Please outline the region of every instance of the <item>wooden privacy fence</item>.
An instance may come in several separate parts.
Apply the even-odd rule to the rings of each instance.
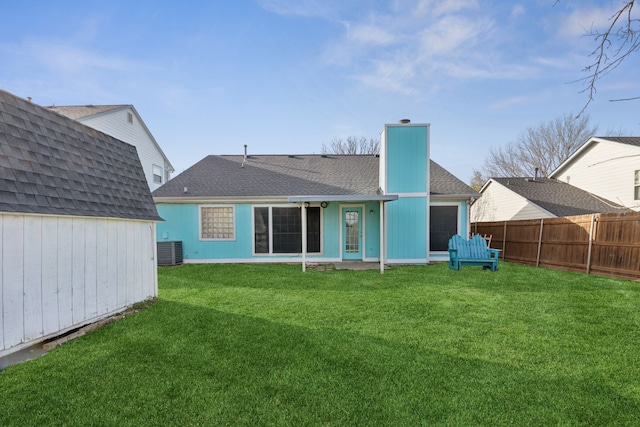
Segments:
[[[529,265],[590,273],[632,279],[640,279],[640,213],[635,212],[624,214],[597,214],[558,218],[473,223],[471,229],[473,233],[492,236],[491,247],[502,250],[501,256],[505,261]]]

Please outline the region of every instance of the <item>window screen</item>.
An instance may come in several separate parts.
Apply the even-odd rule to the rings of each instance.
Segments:
[[[458,206],[430,206],[430,251],[448,251],[448,242],[451,237],[458,233],[457,225],[458,223]]]
[[[297,207],[254,207],[254,237],[255,253],[259,254],[263,253],[294,254],[302,252],[302,234],[301,209]],[[308,207],[307,212],[307,253],[320,253],[321,233],[320,207]],[[269,247],[270,241],[272,248],[271,253]]]

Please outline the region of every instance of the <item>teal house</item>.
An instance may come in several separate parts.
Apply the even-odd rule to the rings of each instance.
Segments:
[[[246,147],[244,155],[212,155],[206,157],[152,193],[159,214],[165,221],[157,225],[157,242],[181,242],[184,263],[265,263],[300,262],[304,271],[307,263],[354,261],[379,262],[382,273],[385,264],[420,264],[448,260],[447,242],[453,234],[469,235],[469,203],[480,195],[430,159],[429,124],[414,124],[404,119],[399,124],[386,124],[381,134],[380,153],[375,155],[248,155]]]

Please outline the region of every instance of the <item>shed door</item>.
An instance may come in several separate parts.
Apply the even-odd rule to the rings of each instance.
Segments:
[[[359,207],[351,207],[343,209],[343,259],[348,260],[362,260],[362,209]]]

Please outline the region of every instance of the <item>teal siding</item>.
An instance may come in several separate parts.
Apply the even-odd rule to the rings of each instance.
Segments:
[[[200,241],[199,236],[199,204],[165,204],[161,203],[156,205],[159,215],[165,220],[157,224],[157,241],[179,240],[183,242],[183,255],[185,260],[220,261],[228,260],[247,261],[261,261],[291,259],[291,255],[253,255],[253,227],[252,204],[235,204],[235,239],[230,241]],[[322,254],[308,254],[309,258],[328,259],[340,259],[342,243],[340,231],[341,223],[339,203],[330,203],[322,212],[323,225],[322,232]],[[365,257],[376,259],[379,255],[379,207],[377,202],[366,204],[362,214],[366,214],[364,233],[366,237]],[[370,214],[371,209],[374,213]]]
[[[424,193],[428,192],[427,177],[428,154],[427,149],[427,126],[388,126],[387,131],[387,157],[387,192],[392,193]]]
[[[387,258],[389,261],[400,260],[426,260],[427,256],[427,244],[426,240],[427,232],[427,201],[426,197],[417,197],[415,198],[401,198],[387,204]]]
[[[340,255],[341,246],[340,233],[341,222],[340,217],[340,205],[337,203],[330,203],[323,211],[323,239],[324,247],[323,258],[338,258]]]
[[[365,236],[365,253],[362,255],[367,259],[379,259],[380,247],[380,227],[379,204],[378,202],[371,202],[366,204],[363,214],[365,218],[364,224],[365,228],[364,234]]]
[[[245,204],[235,205],[236,236],[234,241],[200,241],[199,236],[199,204],[157,204],[158,214],[165,220],[157,225],[157,241],[174,240],[183,241],[183,256],[186,260],[233,259],[252,258],[252,218],[251,205]]]

